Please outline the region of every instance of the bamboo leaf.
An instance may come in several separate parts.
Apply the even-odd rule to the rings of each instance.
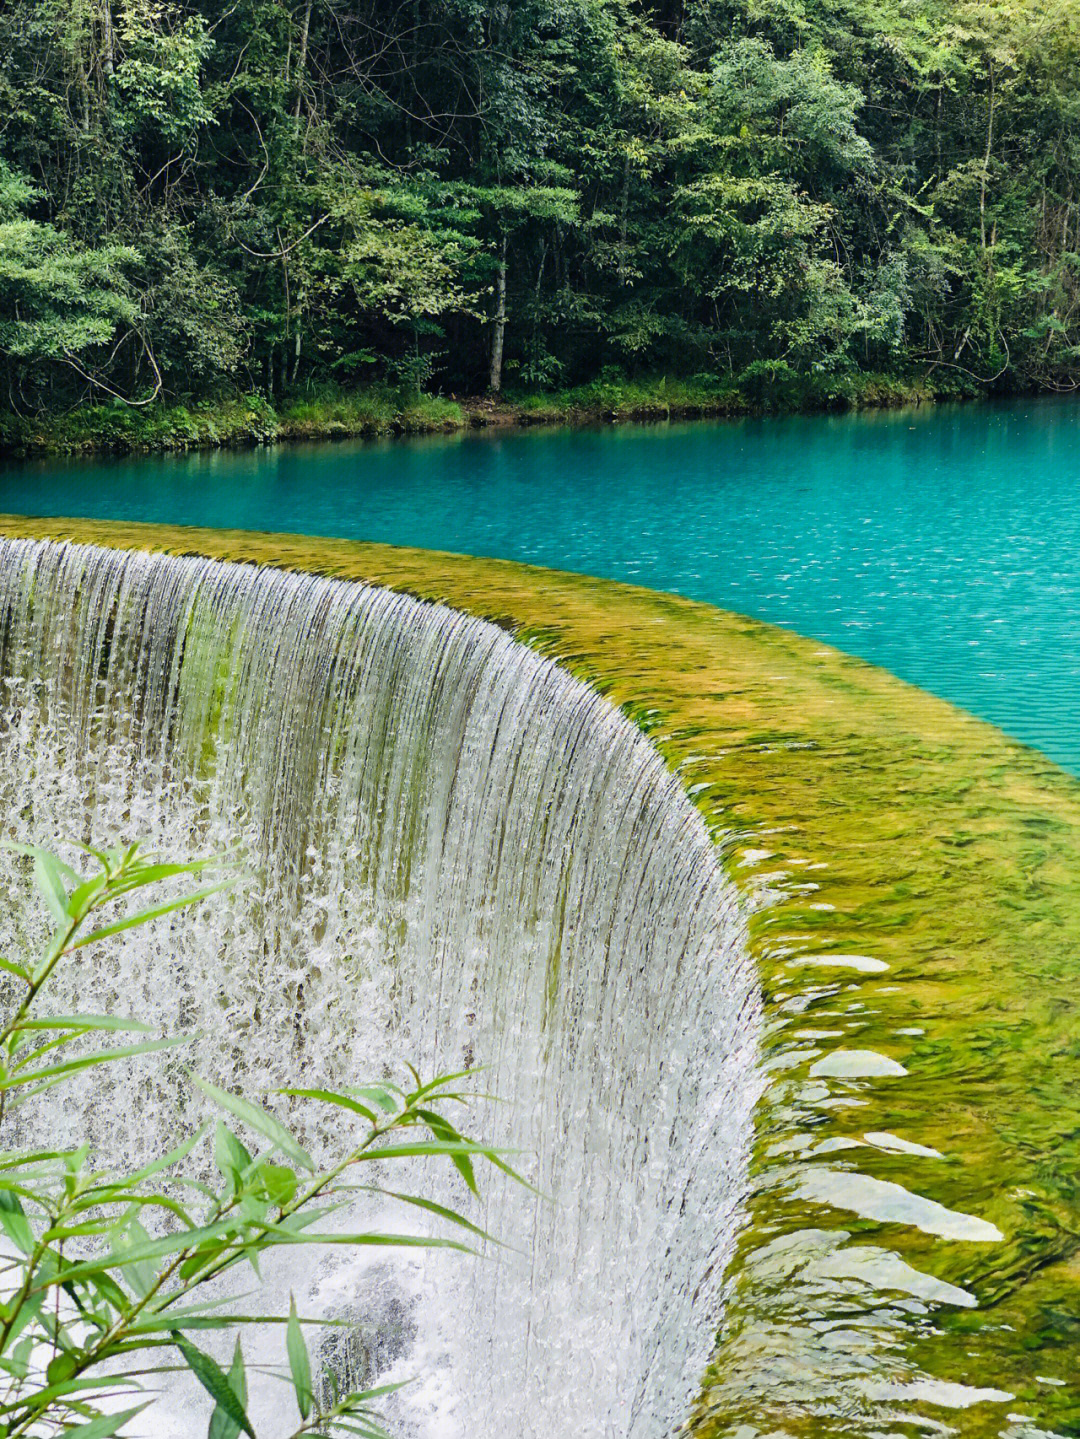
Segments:
[[[207,1439],[236,1439],[240,1432],[241,1426],[233,1416],[225,1410],[219,1401],[216,1405],[210,1420]],[[232,1363],[227,1378],[228,1385],[242,1407],[246,1409],[247,1397],[246,1377],[240,1339],[237,1337]],[[222,1325],[233,1321],[221,1320]]]
[[[111,892],[118,894],[124,893],[183,874],[197,874],[208,868],[220,866],[221,860],[214,858],[184,863],[156,862],[137,865],[110,886]]]
[[[500,1151],[482,1144],[464,1140],[458,1141],[423,1140],[393,1144],[370,1149],[357,1156],[357,1162],[368,1162],[391,1158],[431,1155],[436,1156],[473,1155],[486,1157],[497,1163],[495,1157],[498,1153],[514,1152],[506,1150]]]
[[[377,1121],[373,1110],[347,1095],[322,1089],[296,1088],[288,1087],[277,1092],[290,1096],[311,1098],[347,1109],[360,1115],[373,1124]]]
[[[70,1394],[76,1394],[93,1390],[115,1390],[121,1381],[115,1375],[98,1377],[83,1376],[37,1390],[33,1396],[36,1404],[41,1405]],[[0,1406],[0,1415],[26,1407],[26,1397]],[[128,1388],[132,1387],[133,1381],[128,1380],[126,1384]],[[74,1431],[64,1430],[64,1436]]]
[[[13,1344],[24,1329],[38,1317],[44,1302],[45,1296],[42,1292],[37,1294],[32,1294],[23,1301],[11,1322],[6,1338],[7,1345]]]
[[[461,1079],[471,1079],[485,1068],[485,1066],[478,1066],[470,1070],[459,1071],[437,1076],[426,1084],[419,1085],[412,1098],[416,1100],[434,1093]]]
[[[60,873],[76,884],[81,883],[81,877],[71,868],[50,851],[41,846],[11,841],[0,841],[0,846],[13,852],[24,854],[35,858],[44,857],[52,863]]]
[[[88,880],[81,883],[69,894],[67,908],[69,916],[81,918],[85,916],[97,896],[105,890],[108,880],[105,874],[101,873]]]
[[[76,1030],[130,1031],[147,1033],[151,1031],[151,1026],[131,1018],[105,1015],[88,1014],[84,1015],[62,1015],[22,1020],[15,1027],[15,1031]]]
[[[235,1227],[229,1220],[163,1237],[129,1250],[115,1248],[103,1255],[74,1263],[60,1270],[48,1283],[52,1284],[103,1274],[115,1269],[122,1269],[131,1264],[175,1254],[209,1241],[224,1238],[235,1233]]]
[[[436,1111],[416,1109],[417,1115],[422,1118],[431,1132],[436,1139],[453,1143],[461,1141],[462,1137],[449,1121]],[[470,1190],[475,1196],[479,1193],[471,1160],[468,1154],[452,1153],[448,1156]]]
[[[121,1413],[101,1415],[88,1423],[65,1429],[63,1433],[65,1439],[112,1439],[125,1424],[147,1408],[148,1404],[142,1404]]]
[[[298,1319],[294,1295],[290,1294],[290,1309],[286,1335],[287,1353],[298,1406],[302,1420],[306,1420],[311,1410],[313,1399],[310,1362],[307,1348]]]
[[[251,1439],[257,1439],[246,1413],[246,1405],[234,1390],[229,1378],[211,1358],[185,1339],[179,1331],[171,1331],[171,1337],[194,1375],[215,1401],[216,1405]]]
[[[377,1192],[407,1204],[434,1214],[473,1233],[485,1241],[502,1245],[503,1243],[456,1211],[419,1196],[379,1189]]]
[[[219,1120],[215,1129],[214,1156],[215,1164],[222,1176],[231,1183],[234,1191],[239,1191],[242,1185],[243,1176],[253,1163],[252,1157],[240,1140]]]
[[[397,1246],[409,1248],[446,1248],[465,1253],[476,1253],[470,1247],[458,1241],[444,1238],[397,1233],[357,1233],[341,1234],[333,1232],[296,1232],[275,1228],[261,1236],[261,1241],[268,1247],[280,1245],[303,1244],[371,1246]]]
[[[122,931],[145,923],[181,908],[190,906],[231,886],[235,881],[227,880],[214,885],[99,927],[88,934],[74,941],[68,948],[75,950]]]
[[[49,1079],[74,1073],[93,1066],[174,1047],[189,1041],[184,1037],[152,1041],[136,1045],[122,1046],[110,1050],[100,1051],[52,1066],[0,1080],[0,1092]]]
[[[9,1188],[0,1188],[0,1226],[16,1246],[26,1255],[32,1254],[35,1246],[32,1232],[21,1203],[16,1194]]]
[[[55,922],[59,924],[66,924],[70,918],[68,914],[68,894],[63,882],[58,860],[47,851],[40,849],[34,855],[34,873],[36,883]]]
[[[286,1207],[295,1196],[297,1189],[297,1177],[293,1169],[264,1162],[257,1169],[270,1201],[280,1208]]]
[[[126,1186],[132,1187],[181,1161],[193,1150],[206,1134],[207,1126],[203,1125],[188,1139],[164,1156],[132,1174],[124,1182]]]
[[[223,1090],[192,1074],[193,1082],[218,1105],[232,1114],[240,1121],[264,1136],[296,1164],[310,1172],[314,1172],[315,1164],[290,1133],[277,1119],[255,1104]]]
[[[372,1084],[354,1089],[349,1092],[361,1098],[369,1100],[389,1116],[398,1112],[400,1091],[395,1086]]]

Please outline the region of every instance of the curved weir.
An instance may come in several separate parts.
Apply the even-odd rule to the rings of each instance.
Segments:
[[[470,1115],[472,1129],[512,1145],[546,1199],[488,1180],[478,1222],[516,1249],[496,1259],[327,1260],[311,1274],[284,1269],[267,1280],[279,1307],[293,1286],[302,1311],[356,1319],[351,1365],[421,1379],[395,1401],[401,1431],[432,1439],[550,1439],[557,1434],[659,1439],[685,1418],[711,1352],[747,1183],[752,1110],[759,1093],[759,1000],[738,903],[701,818],[647,739],[606,700],[490,623],[370,586],[212,561],[25,541],[0,541],[0,677],[4,686],[0,799],[7,837],[24,840],[142,838],[171,858],[241,841],[253,874],[186,922],[164,922],[107,947],[71,978],[65,1002],[140,1014],[168,1032],[200,1031],[195,1067],[209,1080],[262,1097],[281,1084],[356,1084],[407,1059],[428,1070],[486,1067],[482,1083],[505,1103]],[[85,1089],[86,1111],[41,1114],[59,1142],[73,1142],[91,1113],[96,1142],[131,1159],[161,1151],[176,1124],[188,1129],[202,1117],[177,1062],[142,1061],[104,1094]],[[0,950],[15,951],[39,938],[20,861],[4,857]],[[194,1397],[177,1392],[157,1433],[192,1433]],[[334,1132],[304,1134],[323,1153],[335,1146]],[[254,1412],[266,1422],[275,1391]]]

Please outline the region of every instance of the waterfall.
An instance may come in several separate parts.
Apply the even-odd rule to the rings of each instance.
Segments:
[[[502,1101],[471,1113],[468,1128],[518,1149],[518,1163],[544,1197],[488,1175],[472,1217],[513,1248],[485,1259],[416,1250],[406,1258],[303,1260],[268,1273],[260,1303],[285,1306],[292,1286],[302,1313],[344,1316],[355,1323],[324,1344],[323,1357],[369,1376],[416,1377],[388,1411],[397,1433],[425,1439],[661,1439],[679,1427],[710,1355],[746,1186],[752,1109],[758,1095],[759,1002],[738,903],[698,814],[651,745],[609,702],[490,623],[374,587],[241,565],[50,543],[0,541],[0,803],[5,838],[46,843],[140,838],[171,859],[242,843],[248,871],[235,890],[106,946],[68,975],[58,1005],[133,1012],[168,1033],[200,1033],[189,1062],[207,1079],[269,1103],[280,1085],[342,1086],[397,1072],[405,1059],[428,1071],[484,1066],[482,1087]],[[37,1116],[59,1144],[89,1131],[102,1151],[135,1162],[203,1116],[178,1060],[139,1059]],[[16,953],[42,939],[23,866],[4,852],[0,953]],[[197,1394],[166,1394],[154,1434],[199,1435]],[[333,1127],[301,1134],[318,1155],[334,1152]],[[272,1437],[279,1389],[252,1406]],[[465,1202],[439,1172],[440,1195]]]

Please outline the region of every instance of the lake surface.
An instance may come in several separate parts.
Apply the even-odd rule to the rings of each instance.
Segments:
[[[861,656],[984,717],[1080,774],[1080,401],[1043,399],[982,406],[950,406],[886,413],[505,433],[153,457],[17,464],[0,468],[0,512],[83,516],[328,535],[480,554],[575,570],[677,592],[793,628]]]

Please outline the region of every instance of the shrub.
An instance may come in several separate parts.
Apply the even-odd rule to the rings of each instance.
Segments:
[[[73,1150],[0,1151],[0,1225],[8,1242],[0,1291],[0,1437],[66,1434],[75,1439],[107,1439],[148,1406],[139,1379],[183,1364],[214,1400],[208,1439],[256,1439],[249,1417],[241,1333],[247,1324],[281,1323],[286,1365],[298,1409],[293,1437],[344,1434],[370,1439],[381,1436],[376,1403],[387,1387],[340,1395],[332,1376],[314,1376],[296,1307],[272,1320],[222,1315],[219,1295],[209,1305],[201,1292],[215,1278],[244,1263],[258,1271],[258,1257],[282,1245],[426,1245],[468,1249],[467,1238],[488,1238],[459,1213],[412,1194],[392,1194],[364,1181],[371,1163],[431,1156],[447,1160],[475,1193],[477,1159],[508,1168],[493,1147],[466,1139],[446,1115],[449,1105],[467,1100],[457,1075],[444,1075],[424,1084],[413,1070],[407,1089],[384,1081],[338,1092],[314,1088],[284,1091],[306,1102],[329,1106],[355,1131],[337,1162],[319,1168],[287,1127],[264,1107],[190,1076],[226,1118],[178,1140],[168,1153],[133,1173],[93,1165],[88,1143]],[[42,1013],[52,977],[81,950],[152,919],[203,901],[230,882],[227,878],[132,912],[129,895],[221,866],[212,860],[173,865],[142,856],[138,845],[87,852],[91,872],[80,875],[44,848],[16,846],[27,855],[54,927],[42,954],[27,961],[0,960],[8,979],[0,1016],[0,1127],[27,1100],[89,1069],[184,1044],[181,1037],[146,1038],[149,1027],[135,1016]],[[324,1234],[316,1226],[357,1187],[433,1212],[451,1228],[444,1238],[391,1233]],[[195,1342],[202,1330],[235,1331],[234,1358],[227,1372]],[[219,1175],[211,1185],[190,1183],[183,1166],[201,1149]],[[105,1036],[128,1037],[95,1049]]]

